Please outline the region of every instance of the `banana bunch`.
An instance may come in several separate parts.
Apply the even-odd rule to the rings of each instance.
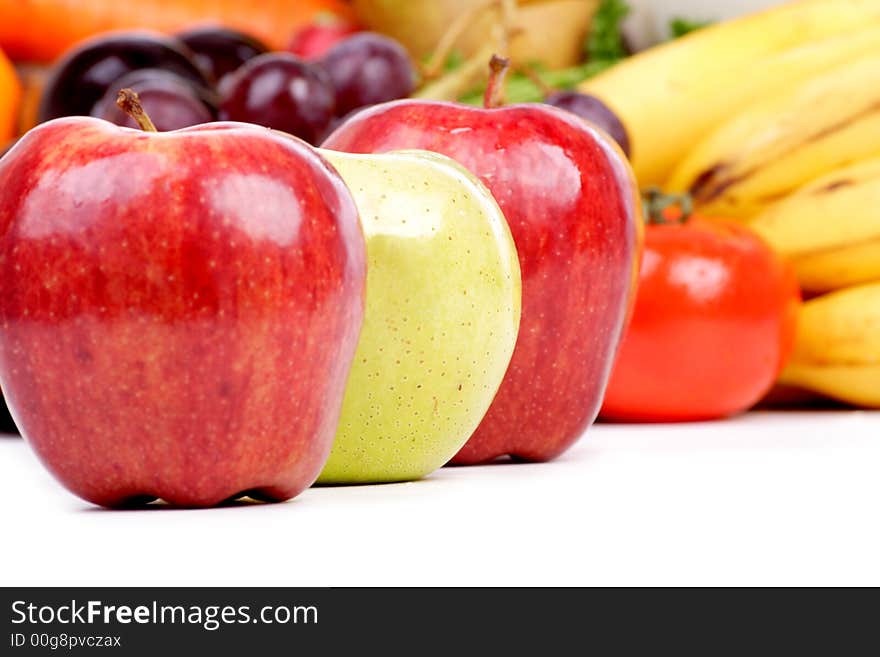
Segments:
[[[811,300],[803,305],[799,320],[795,351],[780,379],[781,383],[807,389],[848,403],[871,408],[880,408],[880,282],[840,290]]]
[[[794,354],[781,382],[861,406],[880,408],[880,0],[799,0],[736,20],[715,25],[635,56],[581,85],[580,90],[600,97],[621,117],[631,137],[634,167],[642,185],[658,185],[673,193],[689,192],[702,215],[741,219],[792,262],[808,300],[803,307]]]
[[[746,219],[757,216],[767,205],[785,197],[815,178],[867,157],[880,155],[880,83],[880,47],[875,53],[857,58],[793,86],[741,110],[738,115],[720,126],[689,152],[672,172],[666,186],[673,192],[689,191],[695,203],[706,215]]]
[[[782,382],[859,406],[880,408],[880,157],[865,160],[819,177],[761,212],[751,222],[752,228],[793,263],[802,286],[808,294],[822,294],[804,304],[800,316],[794,356],[781,378]]]
[[[792,261],[802,287],[807,293],[818,294],[880,280],[880,156],[842,168],[818,178],[760,212],[750,223],[751,227],[778,251]]]
[[[579,91],[597,96],[610,106],[626,125],[632,144],[632,164],[642,186],[665,184],[681,159],[703,140],[749,106],[867,54],[880,52],[880,0],[799,0],[731,21],[715,24],[639,54],[580,84]],[[693,161],[687,170],[707,171],[702,162]],[[866,87],[877,86],[870,78],[861,80]]]

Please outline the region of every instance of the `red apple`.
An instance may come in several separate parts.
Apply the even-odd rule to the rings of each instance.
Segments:
[[[481,424],[452,462],[461,464],[482,463],[503,455],[534,461],[553,459],[571,445],[595,419],[603,396],[635,284],[641,232],[640,205],[632,173],[619,149],[580,118],[548,105],[515,105],[494,109],[477,108],[455,103],[407,100],[378,105],[358,113],[339,127],[324,144],[326,148],[358,153],[375,153],[415,147],[451,156],[477,175],[488,187],[506,215],[517,247],[523,276],[523,302],[520,332],[511,363],[495,400]]]
[[[83,117],[53,120],[30,131],[0,163],[0,383],[20,430],[51,472],[74,493],[99,505],[116,506],[155,497],[180,506],[208,506],[245,494],[274,501],[291,498],[315,481],[329,453],[363,316],[366,251],[354,203],[338,175],[306,144],[244,124],[213,124],[167,133],[146,133]]]

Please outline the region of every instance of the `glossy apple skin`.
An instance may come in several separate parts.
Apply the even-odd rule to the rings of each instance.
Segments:
[[[504,216],[490,193],[474,176],[453,161],[435,153],[413,151],[363,156],[322,150],[350,188],[358,206],[366,238],[368,262],[367,293],[364,325],[346,390],[339,427],[330,456],[317,482],[332,484],[375,483],[412,480],[426,476],[449,461],[467,441],[484,416],[500,386],[514,350],[520,320],[521,280],[516,250]]]
[[[377,153],[404,148],[418,148],[442,153],[462,163],[487,185],[506,216],[518,251],[523,281],[522,321],[512,361],[495,400],[472,437],[453,459],[453,463],[473,465],[507,455],[523,460],[542,461],[556,457],[576,441],[597,416],[636,283],[642,231],[637,188],[626,160],[617,146],[581,120],[561,110],[544,105],[514,105],[496,109],[481,109],[453,103],[405,100],[367,108],[344,123],[323,143],[325,148],[360,153]]]
[[[55,120],[33,129],[0,163],[0,383],[20,430],[47,467],[69,490],[96,504],[113,507],[155,498],[184,507],[211,506],[242,494],[276,501],[291,498],[315,481],[329,453],[363,315],[366,252],[353,199],[335,171],[308,145],[251,125],[213,124],[166,133],[142,133],[88,117]]]

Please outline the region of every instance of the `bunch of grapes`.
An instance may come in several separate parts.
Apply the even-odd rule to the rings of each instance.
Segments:
[[[119,89],[130,88],[139,95],[142,105],[159,131],[167,131],[217,120],[247,122],[283,131],[317,145],[342,118],[365,106],[408,96],[415,88],[416,72],[406,50],[395,40],[370,32],[339,32],[331,38],[298,40],[291,52],[272,52],[263,44],[248,35],[221,28],[203,28],[168,37],[147,33],[111,34],[91,41],[69,53],[56,67],[43,94],[39,115],[39,121],[70,115],[93,115],[123,126],[135,127],[131,119],[115,105]]]

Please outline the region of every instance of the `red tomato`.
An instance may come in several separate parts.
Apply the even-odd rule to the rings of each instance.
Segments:
[[[644,257],[631,324],[620,347],[601,413],[604,418],[627,421],[692,421],[720,418],[747,410],[769,391],[789,356],[793,345],[800,293],[793,269],[747,228],[733,223],[692,217],[684,223],[647,225]]]
[[[337,43],[360,30],[356,26],[332,17],[320,18],[310,25],[306,26],[294,35],[288,47],[289,51],[305,59],[312,60],[320,58],[324,53]]]

